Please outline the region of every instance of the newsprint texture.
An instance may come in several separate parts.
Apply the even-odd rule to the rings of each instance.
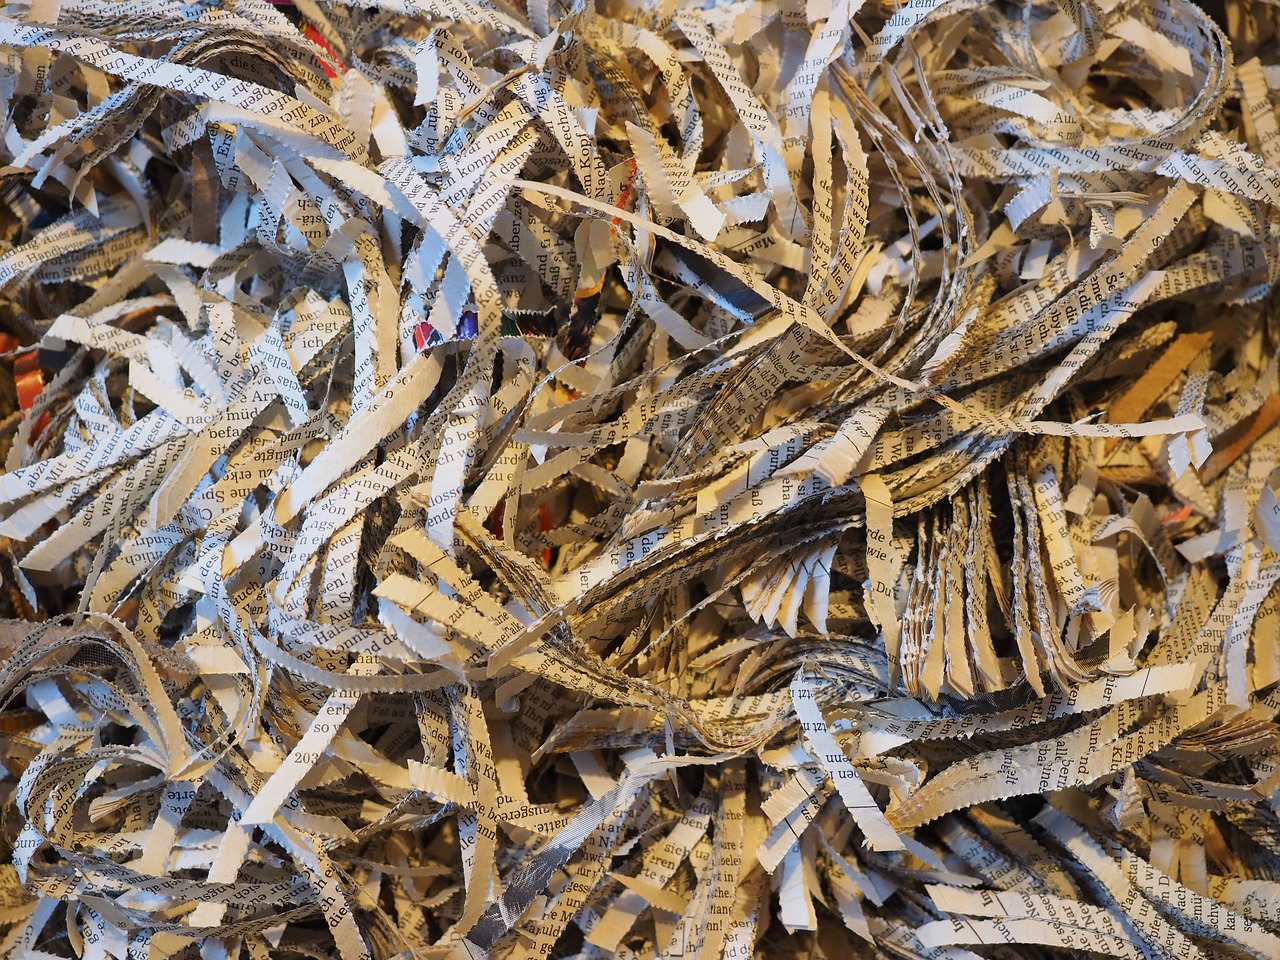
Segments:
[[[121,0],[11,0],[0,14],[0,953],[15,960],[409,960],[861,958],[1280,959],[1280,7],[1256,0],[662,0]]]

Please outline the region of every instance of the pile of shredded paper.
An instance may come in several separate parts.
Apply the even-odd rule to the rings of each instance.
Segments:
[[[1131,958],[1280,958],[1280,96],[1280,7],[1230,0],[1208,13],[1184,0],[373,0],[371,5],[250,0],[11,0],[0,22],[0,957],[213,960],[467,960],[471,958]]]

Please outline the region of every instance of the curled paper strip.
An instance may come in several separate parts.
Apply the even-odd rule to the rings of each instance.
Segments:
[[[1280,957],[1280,367],[1274,286],[1280,279],[1280,15],[1271,4],[1226,0],[1215,20],[1188,0],[493,2],[31,0],[0,14],[0,457],[0,846],[0,956],[130,960],[826,957]]]

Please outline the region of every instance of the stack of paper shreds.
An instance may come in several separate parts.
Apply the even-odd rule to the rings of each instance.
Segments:
[[[684,0],[375,0],[374,4],[13,0],[0,18],[0,349],[0,810],[0,955],[9,958],[683,958],[1280,957],[1280,319],[1280,12],[1269,3],[1229,0],[1214,20],[1187,0],[742,0],[703,6]]]

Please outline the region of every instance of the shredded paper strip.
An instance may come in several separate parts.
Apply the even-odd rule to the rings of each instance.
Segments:
[[[102,960],[466,960],[520,958],[1191,958],[1280,958],[1280,7],[1240,0],[1200,8],[1186,0],[391,0],[13,1],[0,14],[0,883],[0,957]]]

